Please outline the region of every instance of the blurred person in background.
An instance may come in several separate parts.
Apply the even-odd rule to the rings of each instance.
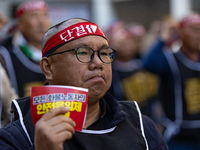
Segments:
[[[15,91],[12,87],[8,76],[6,72],[4,67],[2,65],[1,67],[1,62],[0,65],[0,123],[1,121],[0,127],[4,127],[9,123],[11,122],[11,111],[10,113],[11,108],[11,104],[12,100],[18,98],[18,96],[15,92]]]
[[[132,48],[135,49],[136,53],[134,57],[135,58],[140,58],[143,53],[143,50],[144,38],[146,35],[146,30],[144,26],[138,23],[133,23],[126,25],[126,28],[129,33],[130,33],[130,37],[131,37],[133,42],[135,46]]]
[[[10,114],[11,106],[11,101],[16,98],[18,98],[17,94],[16,94],[14,89],[12,87],[8,76],[4,67],[5,67],[5,62],[1,54],[0,56],[0,127],[5,127],[9,122],[10,124],[11,118],[11,112]],[[0,31],[5,26],[8,20],[0,11]]]
[[[1,42],[0,53],[4,57],[6,65],[6,69],[7,71],[13,87],[16,91],[20,98],[21,97],[30,95],[30,86],[36,86],[43,85],[45,81],[45,77],[42,72],[39,65],[42,55],[41,48],[41,44],[42,38],[44,34],[50,26],[51,22],[48,13],[48,6],[44,1],[40,0],[29,0],[31,1],[26,1],[22,3],[17,7],[15,12],[17,32],[16,29],[13,35],[5,39]]]
[[[154,44],[150,49],[148,53],[144,58],[144,67],[148,70],[153,72],[159,75],[160,79],[160,83],[159,98],[161,101],[165,113],[165,117],[162,122],[166,129],[164,133],[164,137],[168,144],[170,150],[178,150],[176,149],[186,150],[190,149],[195,150],[200,150],[200,50],[200,15],[195,13],[185,17],[176,25],[171,22],[165,21],[161,28],[160,38]],[[172,50],[172,42],[180,40],[182,44],[178,50]]]
[[[116,50],[116,56],[114,62],[113,60],[112,69],[113,74],[111,87],[109,90],[110,94],[111,94],[121,101],[130,101],[134,100],[137,101],[141,109],[141,112],[146,115],[153,119],[153,109],[154,101],[156,98],[157,92],[157,88],[159,81],[157,77],[153,74],[144,70],[142,67],[142,63],[138,56],[140,57],[140,52],[143,39],[145,34],[145,30],[143,26],[138,24],[127,25],[123,24],[115,30],[112,35],[111,44]]]
[[[0,30],[7,24],[8,20],[0,11]]]
[[[160,34],[160,30],[161,22],[163,21],[157,20],[153,20],[150,24],[148,28],[144,37],[143,48],[143,54],[145,54],[148,49],[152,44],[158,37]]]
[[[1,11],[0,14],[0,34],[7,23],[8,21],[7,17],[5,17],[5,16]],[[1,33],[0,37],[0,41],[1,41],[3,36]]]

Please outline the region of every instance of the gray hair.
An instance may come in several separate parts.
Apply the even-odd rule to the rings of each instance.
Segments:
[[[66,20],[53,26],[47,30],[47,31],[44,35],[42,41],[42,51],[47,41],[54,35],[64,29],[74,24],[82,22],[88,22],[90,21],[80,18],[75,18],[67,20]]]

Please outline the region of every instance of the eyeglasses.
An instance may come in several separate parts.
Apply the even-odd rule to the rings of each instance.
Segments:
[[[49,54],[48,53],[47,57],[54,55],[63,53],[67,52],[74,51],[76,52],[76,56],[79,61],[83,63],[88,63],[92,61],[94,57],[95,52],[99,53],[98,54],[98,56],[103,63],[107,63],[107,64],[112,62],[114,59],[114,55],[116,51],[116,50],[113,49],[109,47],[102,47],[102,48],[98,50],[94,50],[91,48],[87,46],[81,46],[79,47],[74,49],[68,50],[67,50],[60,52]]]

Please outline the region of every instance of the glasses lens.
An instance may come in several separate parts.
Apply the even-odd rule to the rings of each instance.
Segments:
[[[80,62],[82,62],[86,63],[91,61],[91,55],[93,54],[93,50],[92,49],[88,47],[82,46],[83,47],[79,47],[77,50],[77,57]]]
[[[104,63],[111,63],[114,59],[114,50],[108,47],[109,48],[102,48],[99,53],[99,55],[101,59]]]

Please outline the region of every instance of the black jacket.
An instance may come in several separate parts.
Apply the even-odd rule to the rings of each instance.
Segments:
[[[119,102],[110,95],[106,94],[100,102],[101,111],[101,115],[99,119],[85,130],[81,132],[75,132],[72,139],[64,142],[64,150],[94,150],[131,150],[129,149],[143,150],[147,149],[152,150],[168,150],[167,146],[163,139],[161,135],[156,128],[153,122],[148,117],[141,115],[137,103],[124,101],[125,102]],[[0,149],[5,150],[9,149],[22,150],[28,150],[34,149],[34,128],[31,117],[30,102],[30,97],[26,97],[14,101],[12,106],[13,118],[14,121],[5,128],[0,129]]]

